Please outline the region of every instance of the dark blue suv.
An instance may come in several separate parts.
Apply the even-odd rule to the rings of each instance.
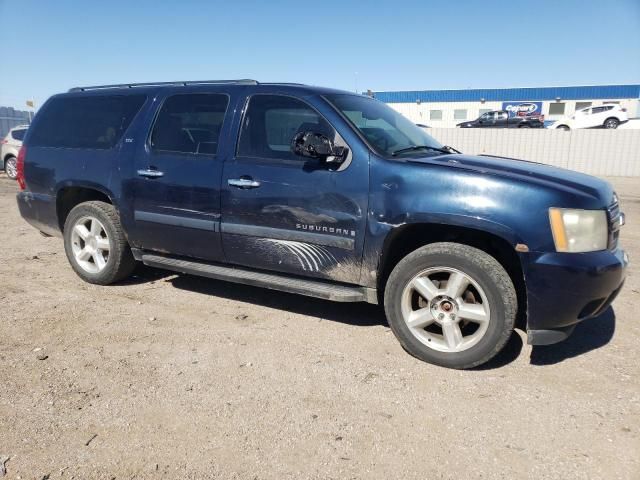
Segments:
[[[470,368],[491,359],[506,343],[518,318],[524,320],[531,344],[548,344],[566,339],[578,322],[598,315],[609,306],[623,285],[628,258],[618,244],[619,227],[625,222],[610,184],[586,175],[514,159],[464,155],[440,143],[386,105],[371,98],[342,91],[291,84],[271,84],[242,80],[119,85],[76,88],[47,100],[29,130],[18,161],[20,192],[17,197],[22,216],[44,234],[62,236],[70,264],[84,281],[104,285],[127,278],[138,261],[151,266],[338,301],[382,303],[393,332],[407,351],[424,361],[455,368]]]

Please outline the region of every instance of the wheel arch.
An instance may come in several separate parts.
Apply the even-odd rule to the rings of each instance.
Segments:
[[[505,269],[509,275],[517,292],[519,309],[519,318],[518,323],[522,326],[526,320],[526,305],[527,299],[524,273],[522,263],[519,255],[515,248],[519,241],[518,237],[506,227],[488,222],[471,226],[448,223],[443,223],[423,222],[425,223],[411,223],[395,227],[385,238],[384,244],[378,267],[377,278],[377,285],[379,296],[383,297],[386,283],[391,272],[397,263],[408,254],[425,245],[438,242],[453,242],[471,246],[486,252],[495,258]]]
[[[78,204],[90,201],[102,201],[110,204],[117,208],[116,204],[113,200],[113,193],[99,186],[80,184],[67,184],[59,187],[56,194],[56,212],[58,224],[61,232],[63,232],[65,223],[69,212]]]

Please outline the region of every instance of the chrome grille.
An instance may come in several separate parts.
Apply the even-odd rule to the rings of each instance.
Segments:
[[[621,216],[619,204],[616,200],[613,204],[608,207],[607,212],[609,227],[608,249],[612,250],[616,249],[618,245],[620,226],[621,228]]]

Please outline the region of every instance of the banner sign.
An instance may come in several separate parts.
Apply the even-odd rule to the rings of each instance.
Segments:
[[[510,117],[524,117],[537,116],[542,114],[542,102],[502,102],[502,109],[508,112]]]

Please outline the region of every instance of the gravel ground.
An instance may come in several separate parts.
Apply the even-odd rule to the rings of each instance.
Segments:
[[[42,237],[19,217],[14,197],[15,184],[0,176],[0,243],[4,255],[0,266],[0,453],[9,479],[75,479],[190,478],[251,479],[435,478],[640,479],[640,365],[638,361],[640,289],[638,262],[640,249],[640,195],[638,179],[613,179],[629,222],[621,235],[632,260],[627,282],[612,311],[577,328],[570,340],[554,346],[530,348],[517,330],[506,349],[492,364],[474,371],[452,371],[419,362],[404,352],[386,325],[380,308],[364,304],[339,304],[140,267],[128,283],[101,288],[81,282],[67,264],[61,240]]]

